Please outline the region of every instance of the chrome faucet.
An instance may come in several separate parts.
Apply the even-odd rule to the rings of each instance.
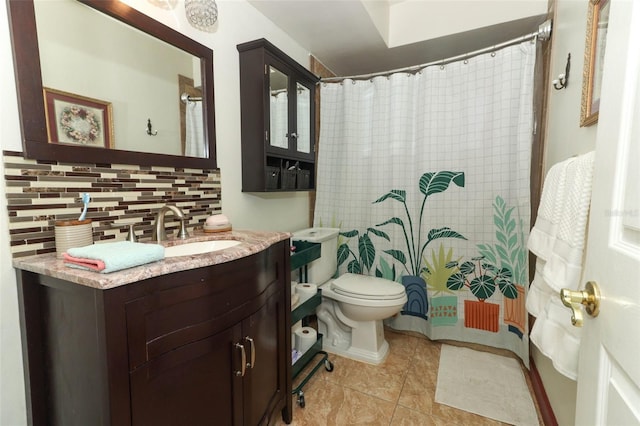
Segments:
[[[164,219],[167,212],[172,212],[176,218],[180,220],[180,227],[176,238],[185,239],[189,237],[185,224],[185,216],[181,209],[173,205],[164,205],[157,213],[153,228],[152,236],[152,240],[160,242],[167,239]]]

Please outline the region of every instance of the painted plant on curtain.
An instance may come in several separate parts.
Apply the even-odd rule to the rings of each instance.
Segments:
[[[401,202],[406,213],[407,227],[400,217],[393,217],[378,225],[379,227],[391,224],[401,226],[406,246],[406,253],[398,249],[392,249],[383,251],[404,267],[402,282],[406,290],[408,301],[402,312],[404,314],[427,318],[428,304],[426,282],[420,275],[428,271],[423,265],[424,253],[429,243],[440,238],[455,238],[466,239],[465,237],[448,227],[430,229],[426,235],[426,240],[422,245],[422,229],[424,209],[428,197],[446,190],[452,182],[459,186],[464,188],[464,172],[456,172],[444,171],[435,173],[424,173],[419,180],[419,191],[423,196],[418,218],[418,223],[414,233],[414,224],[406,200],[406,190],[393,190],[374,201],[374,203],[379,203],[389,199]]]
[[[527,316],[524,304],[528,271],[526,248],[529,226],[529,178],[533,121],[532,104],[535,45],[528,42],[445,66],[426,68],[416,74],[396,73],[389,76],[322,84],[320,140],[315,226],[339,226],[341,231],[337,256],[341,271],[374,275],[403,283],[409,299],[400,315],[386,322],[391,327],[421,332],[433,339],[449,339],[473,342],[513,350],[528,364]]]
[[[444,267],[452,271],[445,284],[449,290],[458,290],[466,288],[479,300],[464,300],[465,327],[495,332],[499,332],[499,304],[486,302],[498,289],[503,296],[504,312],[504,323],[508,325],[510,331],[522,336],[524,332],[525,319],[524,304],[524,285],[527,281],[527,256],[522,219],[520,219],[520,226],[516,230],[516,220],[512,215],[515,207],[507,208],[503,199],[499,195],[494,203],[495,214],[493,218],[496,229],[495,233],[496,241],[495,245],[487,244],[477,244],[479,255],[465,261],[450,261]]]

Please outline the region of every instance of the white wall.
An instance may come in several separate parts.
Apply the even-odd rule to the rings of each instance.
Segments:
[[[588,2],[584,2],[572,0],[556,0],[556,15],[554,22],[552,43],[551,75],[556,79],[558,74],[563,73],[566,65],[567,54],[571,52],[571,67],[569,84],[567,88],[559,91],[551,88],[548,109],[547,146],[545,171],[549,169],[553,164],[575,155],[586,153],[595,149],[597,124],[583,128],[579,127],[582,86],[583,56],[584,56]]]
[[[434,39],[456,33],[460,33],[515,20],[530,16],[545,14],[547,10],[547,0],[433,0],[431,1],[403,1],[391,4],[389,15],[389,28],[387,43],[389,47],[396,47],[424,40]]]
[[[588,1],[556,0],[556,14],[553,25],[551,69],[552,79],[564,71],[568,52],[571,53],[571,65],[569,85],[566,89],[558,90],[549,87],[548,122],[546,139],[545,172],[554,164],[567,158],[594,150],[595,145],[597,125],[583,128],[579,128],[581,102],[583,59],[585,43]],[[558,373],[553,367],[551,361],[532,345],[532,356],[540,374],[555,415],[560,425],[573,425],[575,418],[576,395],[577,387],[575,382]]]
[[[14,270],[11,266],[11,257],[9,247],[9,240],[8,219],[6,209],[0,213],[0,402],[0,425],[21,425],[26,423],[26,409],[19,327],[17,295],[17,289]],[[0,143],[2,150],[21,150],[16,94],[15,90],[13,69],[9,66],[2,66],[0,70]],[[12,64],[11,52],[8,25],[0,25],[0,50],[4,64]],[[7,22],[6,2],[1,2],[0,7],[0,22]],[[0,199],[5,200],[1,205],[6,205],[6,193],[4,184],[0,184]],[[4,165],[0,160],[0,172],[4,177]]]
[[[241,193],[240,101],[239,96],[239,64],[236,44],[264,37],[283,50],[304,66],[309,66],[308,52],[243,0],[218,0],[219,18],[216,31],[212,33],[201,32],[191,27],[186,21],[182,1],[172,13],[155,8],[144,0],[135,0],[134,5],[161,22],[214,49],[214,76],[218,165],[222,176],[222,198],[223,212],[228,215],[235,229],[251,229],[293,231],[308,226],[308,193],[256,195]],[[7,216],[5,211],[0,213],[0,345],[0,425],[7,426],[26,424],[24,389],[19,332],[15,275],[9,251]],[[0,99],[0,149],[5,150],[22,151],[13,70],[11,66],[0,67],[0,84],[2,89]],[[0,2],[0,53],[3,64],[13,64],[7,21],[6,2]],[[6,200],[6,191],[4,185],[0,185],[0,198]]]

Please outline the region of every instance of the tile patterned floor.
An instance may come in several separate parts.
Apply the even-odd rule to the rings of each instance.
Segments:
[[[358,425],[418,425],[422,426],[437,425],[505,425],[503,423],[434,402],[441,343],[432,341],[416,334],[395,332],[386,328],[385,335],[390,347],[388,358],[380,365],[376,366],[329,354],[335,370],[328,372],[322,367],[304,387],[306,407],[301,409],[294,398],[293,426]],[[304,370],[293,383],[294,388],[305,375]],[[280,419],[278,425],[286,425]]]

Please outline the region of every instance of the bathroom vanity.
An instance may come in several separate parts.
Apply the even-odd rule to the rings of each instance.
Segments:
[[[291,421],[290,264],[289,234],[283,233],[254,233],[233,231],[220,238],[240,239],[242,244],[218,252],[172,258],[110,274],[101,274],[68,268],[52,254],[14,259],[18,277],[19,297],[29,416],[31,424],[90,425],[264,425],[281,414],[287,423]],[[194,239],[211,238],[200,235]]]

